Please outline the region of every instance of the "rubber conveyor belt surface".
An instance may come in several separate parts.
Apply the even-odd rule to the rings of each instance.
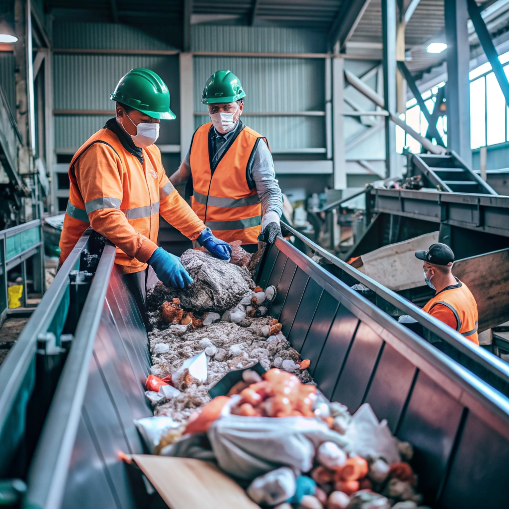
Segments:
[[[344,402],[353,413],[363,402],[369,402],[380,419],[386,418],[391,429],[398,437],[414,444],[416,450],[414,465],[420,477],[420,491],[425,494],[426,503],[436,508],[503,508],[509,498],[505,467],[509,460],[509,400],[481,380],[388,316],[282,239],[278,239],[263,260],[258,279],[259,286],[274,285],[279,289],[270,312],[283,323],[283,331],[295,347],[311,360],[311,370],[319,387],[327,397]],[[143,384],[150,366],[146,331],[133,287],[128,284],[128,278],[114,266],[109,277],[94,279],[86,304],[88,320],[98,316],[97,326],[79,322],[73,344],[30,469],[25,507],[83,509],[151,507],[152,502],[139,478],[122,463],[118,456],[119,451],[129,453],[142,452],[143,448],[132,420],[152,413],[144,401]],[[58,397],[60,387],[73,380],[69,373],[82,368],[85,362],[88,372],[85,390],[71,401]],[[71,351],[78,346],[78,338],[93,346],[89,358],[77,359]],[[98,270],[110,266],[114,250],[105,249]],[[103,285],[107,285],[104,299],[100,299]],[[48,460],[44,452],[54,450]],[[89,337],[80,335],[87,329]],[[76,365],[67,365],[72,358]],[[65,416],[60,422],[55,416]]]

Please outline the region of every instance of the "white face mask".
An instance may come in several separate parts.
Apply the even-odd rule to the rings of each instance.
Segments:
[[[232,113],[219,113],[209,114],[214,127],[217,131],[223,134],[227,133],[234,129],[237,123],[234,119],[235,114],[237,113],[238,109]]]
[[[428,272],[424,271],[424,279],[426,283],[432,290],[436,290],[436,289],[431,282],[431,280],[433,276],[429,279],[427,277],[427,273]]]
[[[159,123],[140,123],[136,125],[129,116],[126,111],[126,115],[131,122],[136,127],[137,131],[137,135],[130,135],[135,145],[140,148],[144,148],[149,146],[155,143],[158,138],[159,134],[159,130],[160,126]],[[117,122],[121,125],[123,129],[127,132],[120,121],[117,116]]]

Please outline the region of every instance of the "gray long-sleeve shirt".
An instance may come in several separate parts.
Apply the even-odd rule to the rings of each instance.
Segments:
[[[265,142],[258,143],[253,156],[248,163],[247,174],[248,183],[251,187],[255,187],[262,206],[262,211],[264,215],[270,211],[275,211],[280,217],[282,213],[282,195],[277,179],[276,181],[272,156]],[[217,161],[222,156],[227,143],[239,128],[240,124],[239,122],[236,127],[231,131],[225,134],[221,134],[212,127],[212,160]],[[191,176],[190,152],[189,150],[179,169],[169,178],[174,185],[178,185],[186,183]]]

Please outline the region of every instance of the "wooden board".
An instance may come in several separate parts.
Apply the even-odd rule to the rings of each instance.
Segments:
[[[133,455],[129,457],[138,465],[167,504],[172,509],[233,509],[259,509],[259,506],[249,499],[244,490],[230,478],[224,474],[213,464],[199,460],[187,458],[178,458],[150,455]]]
[[[477,256],[459,260],[453,265],[453,274],[469,287],[477,302],[479,317],[479,331],[481,332],[494,326],[499,325],[509,320],[509,248]]]
[[[362,268],[356,259],[356,267],[370,277],[392,290],[399,291],[424,285],[423,272],[422,268],[423,262],[415,257],[415,251],[422,250],[428,250],[430,246],[438,241],[439,231],[423,235],[398,243],[388,245],[368,253],[361,256]]]

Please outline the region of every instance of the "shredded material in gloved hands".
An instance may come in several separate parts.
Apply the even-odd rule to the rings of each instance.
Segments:
[[[204,251],[194,250],[187,250],[181,257],[181,263],[193,279],[193,283],[183,290],[170,288],[158,283],[148,294],[149,311],[156,311],[165,301],[172,301],[173,298],[178,297],[184,309],[199,313],[210,311],[221,313],[235,306],[254,285],[248,270],[244,267],[239,267],[228,262],[213,257]]]

